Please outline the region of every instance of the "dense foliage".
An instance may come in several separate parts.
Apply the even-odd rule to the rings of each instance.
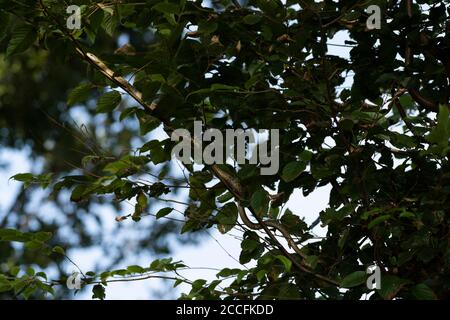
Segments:
[[[201,1],[90,1],[25,0],[0,2],[2,53],[7,61],[23,61],[19,76],[11,69],[13,95],[5,88],[0,107],[10,104],[12,112],[0,118],[5,128],[29,115],[27,107],[16,115],[14,107],[18,99],[28,99],[29,109],[38,101],[40,110],[50,110],[58,116],[74,105],[83,104],[92,113],[107,113],[106,141],[115,123],[139,123],[139,132],[128,130],[143,142],[137,149],[120,147],[112,140],[102,147],[87,141],[88,156],[59,155],[83,168],[75,175],[66,175],[52,168],[40,175],[21,173],[13,177],[27,186],[39,185],[56,193],[69,189],[76,207],[95,200],[116,202],[135,201],[134,212],[116,218],[121,224],[133,219],[138,227],[149,214],[162,221],[180,216],[172,206],[151,213],[151,201],[173,197],[179,188],[187,187],[190,194],[182,214],[183,234],[216,227],[223,233],[242,229],[240,263],[257,262],[250,268],[222,269],[214,282],[179,277],[175,271],[187,267],[183,263],[161,258],[148,266],[131,266],[127,269],[85,273],[82,285],[92,285],[94,298],[103,298],[108,280],[161,277],[191,284],[193,290],[182,297],[196,299],[225,298],[358,299],[374,290],[371,299],[431,299],[448,297],[450,288],[450,190],[449,149],[450,47],[449,1],[279,1],[275,0],[215,1],[210,5]],[[186,165],[182,180],[171,177],[171,151],[175,143],[169,136],[177,128],[193,130],[194,120],[202,120],[205,127],[223,130],[230,128],[280,129],[280,171],[274,175],[260,175],[260,164],[230,165]],[[47,281],[45,273],[28,268],[22,273],[16,264],[0,274],[0,290],[28,297],[66,283],[64,279]],[[327,228],[326,238],[314,237],[313,228],[300,218],[306,208],[288,208],[284,206],[296,188],[306,195],[325,185],[332,185],[328,208],[320,213],[320,225]],[[58,68],[72,68],[61,79],[74,85],[64,104],[50,105],[58,100],[42,91],[20,92],[20,77],[43,79],[55,86],[65,86],[55,77],[55,65],[41,66],[46,72],[33,68],[31,51],[51,56]],[[66,254],[48,232],[32,233],[5,225],[0,231],[0,241],[25,243],[25,251],[39,249],[35,259],[51,259]],[[350,59],[329,54],[329,41],[340,31],[349,36]],[[365,267],[375,264],[382,269],[381,290],[367,289]],[[81,5],[81,30],[71,30],[66,27],[66,8],[71,4]],[[379,5],[382,13],[381,29],[369,30],[366,26],[368,5]],[[168,136],[147,141],[148,133],[162,127]],[[24,139],[25,132],[12,132],[7,139]],[[42,128],[45,140],[60,133]],[[350,88],[341,88],[349,74],[354,78]],[[117,49],[116,40],[127,39],[127,43]]]

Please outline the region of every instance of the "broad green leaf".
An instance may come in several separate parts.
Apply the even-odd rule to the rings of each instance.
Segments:
[[[104,94],[102,97],[100,97],[97,103],[97,107],[96,112],[101,113],[105,113],[110,112],[116,108],[121,101],[121,94],[117,91],[113,90]]]
[[[267,271],[263,269],[261,270],[259,270],[256,274],[256,275],[258,282],[261,282],[264,278],[267,273]]]
[[[305,264],[309,266],[311,269],[315,269],[319,261],[319,257],[315,255],[309,255],[305,260]]]
[[[9,291],[13,289],[13,287],[11,283],[0,283],[0,293]]]
[[[341,282],[341,287],[346,288],[350,288],[358,286],[366,282],[367,278],[367,276],[366,272],[362,271],[356,271],[352,273],[343,278]]]
[[[92,88],[92,84],[84,83],[86,84],[81,84],[72,90],[69,95],[67,100],[67,104],[70,106],[75,105],[75,104],[84,102],[88,98]]]
[[[2,10],[0,10],[0,41],[2,41],[5,37],[7,35],[7,31],[10,21],[10,14]]]
[[[235,225],[237,221],[238,217],[238,213],[236,205],[233,203],[228,203],[223,207],[222,207],[216,217],[216,218],[220,225],[219,226],[219,230],[221,233],[225,233],[232,229]]]
[[[107,11],[104,15],[103,20],[101,25],[102,27],[108,35],[112,37],[120,21],[119,20],[117,13],[113,11],[112,13]]]
[[[224,268],[216,275],[218,278],[221,277],[230,277],[230,276],[238,274],[241,270],[236,268],[232,269],[228,268]]]
[[[6,57],[9,57],[15,54],[21,53],[28,49],[35,41],[37,36],[34,26],[27,24],[18,24],[14,29],[12,33],[11,38],[6,51]]]
[[[291,270],[292,265],[292,261],[285,256],[281,255],[277,255],[276,258],[283,263],[283,264],[285,268],[286,272],[290,272]]]
[[[137,198],[137,204],[142,208],[143,208],[147,207],[148,203],[148,199],[146,195],[143,192],[139,193],[139,194]]]
[[[168,14],[178,14],[180,10],[180,9],[178,5],[174,3],[164,2],[160,2],[152,7],[154,9],[163,13]]]
[[[144,135],[150,132],[160,126],[161,122],[161,121],[154,117],[149,115],[147,115],[139,117],[140,129],[140,134],[143,135]],[[143,152],[145,151],[140,150]]]
[[[20,271],[20,267],[18,266],[15,266],[11,267],[11,268],[9,272],[12,276],[16,277]]]
[[[203,20],[199,22],[198,31],[198,33],[203,34],[210,34],[216,31],[218,27],[218,25],[216,22],[212,21],[207,21]]]
[[[436,300],[437,298],[436,294],[425,284],[422,283],[415,286],[411,289],[412,294],[418,299],[421,300]]]
[[[23,233],[17,230],[13,229],[4,228],[0,228],[0,241],[7,241],[24,242],[31,241],[32,239],[32,235],[27,233]]]
[[[55,253],[57,253],[65,256],[66,255],[65,251],[62,247],[58,246],[54,246],[56,247],[53,247],[52,251]]]
[[[43,174],[39,175],[35,175],[28,173],[20,173],[22,174],[17,174],[11,177],[11,179],[18,181],[24,182],[24,187],[27,188],[32,184],[39,184],[42,188],[46,188],[50,185],[53,174],[51,173]]]
[[[233,86],[217,83],[211,85],[211,90],[216,91],[232,91],[239,90],[239,87]]]
[[[388,220],[392,217],[389,215],[384,215],[380,216],[371,221],[368,225],[368,228],[369,230],[383,222]]]
[[[29,173],[24,173],[20,174],[17,174],[11,177],[11,179],[22,182],[24,182],[24,187],[27,188],[35,181],[34,176],[33,174]]]
[[[286,182],[290,182],[296,179],[306,168],[306,163],[304,162],[295,161],[287,164],[283,169],[281,177]]]
[[[87,190],[86,186],[82,185],[77,185],[73,190],[71,194],[70,200],[74,202],[78,202],[82,200],[85,195],[86,190]]]
[[[165,208],[163,208],[158,211],[156,215],[156,218],[159,219],[164,217],[171,213],[173,210],[173,208],[167,207]]]
[[[44,242],[36,240],[32,240],[25,243],[25,247],[28,249],[33,250],[40,249],[44,244]]]
[[[34,239],[42,242],[46,242],[51,239],[53,234],[50,232],[36,232],[38,233],[34,233],[33,236]]]
[[[378,291],[381,297],[388,300],[395,298],[398,293],[404,286],[409,284],[411,281],[404,279],[402,279],[396,276],[388,275],[382,275],[381,280],[381,289],[379,290]]]
[[[47,275],[43,272],[38,272],[37,271],[36,276],[41,278],[45,280],[47,280]]]
[[[123,159],[123,160],[116,161],[109,163],[105,166],[103,170],[106,172],[113,174],[117,174],[118,172],[126,169],[132,166],[132,163],[127,161],[128,160]]]
[[[132,273],[141,273],[145,272],[145,269],[140,266],[137,265],[127,266],[127,271],[131,272]]]
[[[25,271],[25,273],[29,276],[34,276],[35,274],[35,270],[31,267],[27,267]]]
[[[139,109],[134,107],[132,108],[128,108],[122,111],[119,118],[120,120],[121,121],[122,121],[127,118],[132,116],[132,115],[136,114],[136,113]]]
[[[426,140],[437,145],[436,151],[444,155],[450,150],[449,146],[450,134],[450,109],[448,106],[440,105],[437,120],[437,126],[432,130],[428,136],[426,136]]]
[[[243,19],[244,23],[251,25],[257,24],[260,20],[261,22],[262,17],[261,15],[253,14],[248,14],[250,15],[246,15]]]
[[[93,292],[92,298],[94,299],[98,299],[102,300],[106,297],[105,292],[105,288],[100,284],[96,284],[92,289],[92,294]]]
[[[218,197],[217,196],[217,201],[220,203],[224,203],[232,199],[233,198],[233,194],[229,192],[225,192],[225,193]]]
[[[267,213],[269,205],[269,199],[268,192],[261,188],[254,192],[252,196],[250,203],[252,207],[255,211],[258,216],[263,216]]]

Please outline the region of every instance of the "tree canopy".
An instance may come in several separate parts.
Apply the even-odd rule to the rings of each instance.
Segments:
[[[2,143],[14,147],[29,144],[34,157],[48,157],[42,173],[19,173],[12,178],[25,184],[22,198],[38,187],[47,190],[46,196],[58,205],[63,214],[83,208],[87,215],[92,204],[133,202],[133,212],[116,216],[119,225],[134,220],[133,228],[146,230],[153,240],[174,233],[197,235],[200,230],[215,228],[222,232],[241,231],[240,267],[219,270],[216,281],[179,277],[177,271],[189,267],[171,258],[159,259],[148,265],[83,273],[80,285],[92,288],[94,298],[104,299],[108,281],[161,278],[191,285],[193,289],[181,296],[186,299],[360,299],[369,293],[371,299],[445,299],[450,295],[450,172],[449,168],[450,110],[450,1],[314,1],[310,0],[188,1],[118,1],[0,0],[0,118]],[[65,258],[68,244],[56,234],[61,226],[41,223],[38,228],[26,228],[5,218],[0,228],[0,248],[9,248],[4,257],[10,262],[0,269],[0,292],[6,296],[35,297],[65,285],[68,274],[52,280],[44,273],[51,261]],[[228,129],[278,129],[279,171],[275,174],[261,175],[262,163],[181,163],[171,155],[175,144],[170,135],[179,128],[194,132],[194,121],[223,132]],[[322,186],[330,186],[329,204],[312,225],[301,219],[307,208],[285,206],[295,190],[300,190],[305,197]],[[90,116],[89,130],[65,125],[73,108],[79,106]],[[381,269],[381,289],[366,287],[366,268],[374,264]],[[75,214],[71,231],[79,237],[80,246],[93,243],[82,226],[83,216]],[[381,14],[381,28],[368,28],[369,5],[379,6]],[[80,6],[80,28],[69,28],[69,19],[76,19],[77,11],[67,12],[69,5]],[[329,53],[333,44],[350,49],[349,59]],[[19,258],[10,260],[16,247],[11,242],[23,243]],[[166,241],[149,249],[169,253]],[[183,176],[174,177],[172,169],[177,165],[183,165]],[[317,238],[313,229],[319,227],[326,228],[326,236]],[[338,33],[348,38],[343,44],[331,43]],[[152,203],[164,201],[165,207],[155,212]],[[185,188],[189,191],[187,199],[182,199],[178,190]],[[164,136],[149,138],[153,132],[163,129]],[[15,213],[26,210],[24,204],[14,208]],[[160,224],[146,224],[147,217],[154,219]],[[183,204],[183,211],[173,206],[176,202]],[[173,220],[182,221],[181,229]],[[138,250],[150,250],[143,244]]]

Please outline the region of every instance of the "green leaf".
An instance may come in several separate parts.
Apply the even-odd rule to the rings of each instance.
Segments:
[[[174,286],[174,288],[178,286],[184,282],[182,279],[177,279],[174,283],[173,288]]]
[[[9,283],[0,283],[0,293],[9,291],[13,289],[12,285]]]
[[[125,159],[123,159],[109,163],[105,166],[103,170],[108,173],[114,174],[118,174],[120,170],[121,171],[125,170],[128,168],[133,166],[133,164]]]
[[[437,298],[436,294],[425,284],[421,283],[423,284],[419,284],[413,287],[411,291],[414,296],[415,297],[420,300],[436,300]]]
[[[74,202],[78,202],[82,200],[86,190],[86,187],[83,185],[79,185],[75,187],[71,194],[70,200]]]
[[[108,35],[112,37],[113,36],[117,26],[120,22],[117,13],[112,10],[112,8],[105,8],[106,13],[105,14],[101,25],[102,27]]]
[[[231,230],[235,225],[237,221],[238,217],[238,213],[236,205],[233,203],[227,203],[220,211],[217,215],[216,218],[220,225],[219,226],[219,231],[224,234]]]
[[[292,261],[286,257],[282,255],[277,255],[276,258],[283,263],[283,264],[285,268],[286,272],[290,272],[292,265]]]
[[[47,275],[43,272],[37,272],[36,275],[36,277],[39,277],[45,280],[47,280]]]
[[[253,232],[246,232],[244,235],[244,239],[241,243],[241,248],[242,250],[239,259],[240,263],[244,264],[247,263],[253,259],[256,259],[260,257],[264,250],[264,246],[259,242],[257,234]]]
[[[81,163],[82,161],[82,166],[85,167],[90,163],[94,163],[102,158],[98,157],[100,156],[88,155],[84,157],[83,156]]]
[[[170,14],[178,14],[180,10],[179,6],[177,4],[166,2],[161,2],[153,6],[153,10],[154,9],[163,13]]]
[[[128,274],[128,271],[124,269],[117,269],[119,270],[115,270],[110,272],[110,276],[118,275],[120,276],[124,276]]]
[[[140,129],[140,135],[144,135],[159,127],[161,123],[158,119],[154,117],[149,115],[147,115],[139,117]],[[146,147],[144,145],[142,148]],[[141,150],[141,152],[145,152],[143,151]]]
[[[366,282],[367,278],[367,276],[366,272],[362,271],[356,271],[346,276],[341,282],[341,287],[345,288],[349,288],[358,286]]]
[[[437,151],[443,155],[449,150],[450,130],[450,109],[446,106],[440,104],[437,120],[437,126],[432,130],[428,136],[426,136],[426,140],[437,145]]]
[[[172,262],[172,258],[165,258],[163,259],[158,259],[153,261],[150,265],[150,270],[155,271],[172,271],[177,269],[178,268],[182,268],[186,267],[185,265],[179,262]]]
[[[28,188],[35,180],[34,175],[30,173],[20,173],[22,174],[17,174],[11,177],[11,179],[21,182],[24,182],[24,188]]]
[[[233,86],[217,83],[211,85],[211,90],[214,91],[232,91],[239,90],[240,88],[236,86]]]
[[[122,111],[120,115],[119,120],[122,121],[127,118],[135,114],[139,109],[134,107],[132,108],[128,108]]]
[[[41,241],[35,240],[33,240],[25,243],[25,247],[28,249],[35,250],[35,249],[39,249],[45,244]]]
[[[102,97],[100,97],[97,103],[97,107],[96,112],[101,113],[105,113],[110,112],[116,108],[121,101],[121,94],[117,91],[113,90],[104,94]]]
[[[269,204],[269,201],[268,192],[261,188],[254,192],[252,196],[250,203],[252,207],[255,211],[258,216],[263,216],[267,213]]]
[[[309,255],[305,260],[305,264],[311,268],[311,269],[315,269],[319,261],[319,257],[315,255]]]
[[[221,277],[230,277],[230,276],[238,274],[241,270],[236,268],[232,269],[228,268],[224,268],[216,275],[218,278]]]
[[[380,216],[371,221],[368,225],[368,229],[370,230],[371,229],[377,225],[381,223],[390,219],[392,217],[389,215],[384,215]]]
[[[218,197],[217,196],[217,201],[220,203],[224,203],[232,199],[233,198],[233,194],[227,191],[228,192],[226,192]]]
[[[381,288],[378,292],[384,299],[388,299],[389,300],[393,299],[404,286],[410,283],[411,283],[411,281],[399,278],[395,276],[387,275],[385,275],[381,277]]]
[[[37,240],[42,242],[46,242],[51,239],[53,234],[50,232],[38,232],[33,234],[33,238]]]
[[[146,195],[142,192],[140,192],[137,198],[137,204],[143,209],[147,207],[148,203],[148,199]]]
[[[34,276],[35,274],[35,270],[31,267],[27,267],[25,272],[27,272],[25,273],[29,276]]]
[[[22,182],[28,182],[33,180],[34,179],[34,175],[30,173],[23,173],[21,174],[17,174],[11,177],[11,179]]]
[[[39,175],[34,175],[30,173],[20,173],[22,174],[17,174],[11,177],[11,179],[22,182],[24,182],[24,186],[25,188],[29,187],[32,183],[39,184],[43,189],[47,188],[50,184],[51,183],[52,173],[43,174]]]
[[[13,277],[16,277],[20,271],[20,267],[16,266],[15,266],[11,267],[11,268],[9,272]]]
[[[306,168],[306,163],[304,162],[295,161],[287,164],[283,169],[281,177],[286,182],[290,182],[296,179]]]
[[[251,25],[257,24],[262,18],[262,16],[255,14],[248,14],[250,15],[246,15],[243,19],[244,23]]]
[[[166,216],[172,212],[173,210],[173,208],[167,207],[165,208],[163,208],[158,211],[156,215],[156,218],[159,219]]]
[[[106,297],[105,292],[105,288],[100,284],[98,284],[94,286],[92,290],[93,295],[92,296],[93,299],[99,299],[103,300]]]
[[[256,275],[258,282],[261,282],[264,278],[267,272],[266,270],[262,269],[263,270],[259,270],[256,274]]]
[[[108,279],[112,274],[113,273],[109,271],[105,271],[101,273],[100,276],[101,281],[104,281]]]
[[[90,92],[91,92],[92,86],[91,84],[88,84],[84,83],[86,84],[81,84],[72,90],[69,95],[67,100],[67,104],[70,106],[86,101],[89,96]]]
[[[207,21],[203,20],[199,22],[198,29],[198,33],[203,34],[210,34],[216,31],[218,27],[218,25],[216,22],[212,21]]]
[[[0,10],[0,41],[2,41],[5,37],[7,35],[7,31],[10,21],[10,15],[4,11],[2,10]]]
[[[0,240],[5,241],[25,242],[30,241],[32,240],[32,236],[31,234],[23,233],[17,230],[13,229],[6,229],[0,228]]]
[[[140,266],[137,265],[127,266],[127,271],[131,272],[132,273],[142,273],[146,270]]]
[[[66,255],[65,251],[62,247],[58,246],[54,246],[56,247],[53,247],[52,252],[60,254],[65,256]]]
[[[25,300],[28,300],[31,295],[37,290],[37,287],[33,284],[28,286],[27,286],[25,290],[21,293]]]
[[[11,39],[8,45],[6,52],[6,58],[16,54],[23,52],[29,48],[33,44],[36,39],[37,35],[35,30],[33,26],[28,24],[20,24],[16,26],[12,33]]]

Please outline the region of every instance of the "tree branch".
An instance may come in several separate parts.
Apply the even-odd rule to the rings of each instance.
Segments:
[[[339,283],[322,275],[315,273],[300,263],[287,251],[270,230],[269,227],[273,227],[282,233],[284,237],[295,252],[305,259],[306,257],[297,246],[287,230],[282,226],[271,221],[264,222],[253,213],[259,224],[252,224],[245,214],[244,208],[240,206],[239,202],[245,199],[245,189],[236,178],[224,171],[218,165],[212,165],[210,168],[213,174],[222,182],[238,201],[238,206],[241,217],[246,225],[252,229],[263,229],[267,234],[277,245],[284,255],[290,259],[299,269],[333,285],[339,285]],[[86,52],[74,37],[69,33],[65,32],[63,28],[54,17],[52,17],[41,0],[40,2],[45,14],[53,19],[60,27],[63,33],[66,34],[74,45],[78,54],[86,61],[100,71],[103,75],[116,84],[126,92],[142,106],[151,112],[155,110],[156,105],[149,105],[142,100],[142,93],[137,90],[127,81],[122,77],[115,75],[114,71],[107,67],[102,60],[92,53]],[[159,119],[167,128],[171,128],[170,124],[163,120]],[[192,139],[192,144],[196,144],[196,140]]]

